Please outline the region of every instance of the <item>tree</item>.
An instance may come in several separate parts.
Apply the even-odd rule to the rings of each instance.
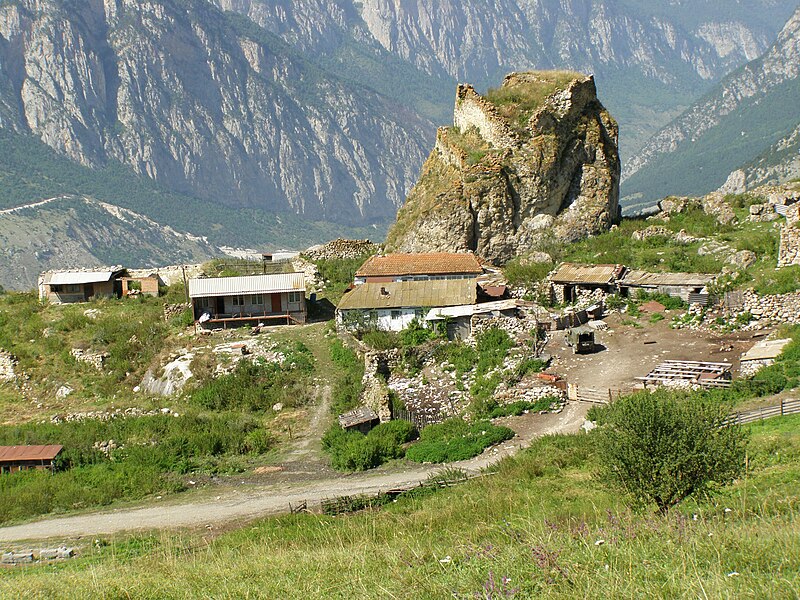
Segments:
[[[654,393],[643,392],[624,397],[607,409],[606,421],[599,431],[602,478],[625,491],[636,503],[655,503],[662,515],[689,496],[704,494],[730,483],[741,474],[744,468],[747,437],[742,427],[725,424],[729,413],[723,406],[704,401],[696,396],[662,390]]]

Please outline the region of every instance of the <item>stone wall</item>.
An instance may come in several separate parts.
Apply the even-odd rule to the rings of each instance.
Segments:
[[[70,353],[76,361],[88,364],[98,370],[102,370],[103,368],[105,359],[110,355],[106,352],[93,352],[79,348],[73,348]]]
[[[781,227],[778,263],[778,267],[783,267],[800,264],[800,227],[793,225],[787,224]]]
[[[764,326],[770,324],[800,324],[800,292],[776,295],[759,295],[752,291],[745,291],[743,295],[740,313],[749,312],[754,322],[755,327]]]
[[[497,148],[503,148],[517,145],[517,137],[505,121],[499,114],[495,106],[479,95],[470,84],[460,84],[457,88],[454,115],[454,125],[464,132],[473,127],[477,128],[483,138]]]
[[[4,350],[0,350],[0,382],[10,382],[16,379],[14,368],[16,361],[12,355]]]
[[[379,250],[378,246],[367,239],[361,240],[352,240],[339,238],[322,245],[312,246],[301,254],[310,260],[339,259],[349,259],[358,258],[367,254],[373,254]]]

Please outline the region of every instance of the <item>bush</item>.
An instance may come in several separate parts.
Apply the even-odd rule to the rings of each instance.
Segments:
[[[439,424],[429,426],[422,430],[420,437],[420,441],[410,447],[406,453],[406,458],[418,462],[427,462],[440,463],[464,460],[477,456],[486,448],[513,437],[514,433],[510,428],[493,425],[487,421],[479,421],[469,424],[461,419],[455,418]]]
[[[393,332],[374,329],[364,332],[361,338],[366,345],[375,350],[387,350],[399,347],[401,343],[397,334]]]
[[[322,438],[323,449],[331,456],[331,464],[333,468],[342,471],[361,471],[377,467],[389,460],[402,457],[404,453],[402,445],[415,438],[417,434],[416,429],[411,423],[399,420],[395,420],[378,425],[366,435],[356,431],[344,431],[336,422],[332,425]]]
[[[599,431],[600,439],[598,445],[602,468],[602,478],[626,494],[637,504],[644,505],[654,503],[662,515],[687,497],[706,493],[731,482],[743,472],[747,436],[740,427],[724,425],[729,412],[721,406],[693,395],[683,395],[661,390],[653,393],[643,392],[624,397],[607,409],[605,423]]]
[[[338,374],[333,389],[333,400],[331,409],[334,414],[340,414],[353,409],[358,405],[362,388],[362,380],[364,373],[364,362],[354,351],[345,345],[337,338],[332,341],[330,348],[331,359],[338,369]]]
[[[403,345],[408,347],[413,346],[417,346],[437,337],[436,332],[423,326],[419,321],[415,319],[404,329],[400,333],[400,339]]]

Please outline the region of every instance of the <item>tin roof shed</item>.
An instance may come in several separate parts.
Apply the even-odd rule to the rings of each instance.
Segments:
[[[572,263],[564,263],[547,277],[553,283],[560,284],[611,285],[620,277],[625,270],[624,265],[612,265],[608,264],[600,265],[591,265]]]
[[[32,445],[28,446],[0,446],[0,463],[39,460],[48,461],[54,459],[63,448],[61,445]]]

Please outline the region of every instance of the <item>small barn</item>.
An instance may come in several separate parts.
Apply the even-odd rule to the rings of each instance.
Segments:
[[[698,303],[704,305],[709,303],[709,294],[707,286],[714,281],[716,275],[706,274],[678,273],[654,273],[637,270],[628,270],[619,282],[620,294],[626,297],[635,295],[639,291],[650,293],[662,293],[682,300],[688,303]]]
[[[47,470],[54,471],[54,460],[63,448],[61,445],[31,445],[27,446],[0,446],[0,473],[10,473],[28,470]]]
[[[617,281],[624,273],[627,268],[622,265],[613,265],[609,264],[597,265],[592,265],[573,263],[564,263],[548,275],[554,297],[557,303],[572,303],[578,299],[578,291],[583,290],[590,292],[599,289],[606,293],[615,293],[617,289]]]
[[[466,340],[472,335],[473,316],[492,317],[513,317],[517,316],[520,305],[525,302],[515,299],[504,300],[474,304],[431,309],[425,316],[425,321],[429,323],[446,323],[447,334],[448,340]]]
[[[106,297],[122,297],[122,287],[121,278],[126,274],[126,270],[120,267],[109,268],[93,270],[75,270],[53,271],[42,273],[39,278],[39,297],[41,301],[47,301],[53,304],[59,304],[85,302],[95,298]]]
[[[386,331],[401,331],[415,320],[423,321],[431,308],[472,305],[477,303],[477,284],[475,278],[467,279],[406,281],[379,283],[366,283],[356,286],[342,297],[336,311],[337,324],[349,329],[375,328]]]
[[[301,273],[286,273],[248,276],[190,279],[189,284],[189,292],[196,321],[204,327],[224,327],[259,323],[272,324],[296,324],[305,323],[307,315],[305,296],[305,276]]]
[[[358,431],[365,434],[381,422],[376,412],[367,406],[361,406],[349,412],[339,415],[338,420],[341,428],[347,431]]]

